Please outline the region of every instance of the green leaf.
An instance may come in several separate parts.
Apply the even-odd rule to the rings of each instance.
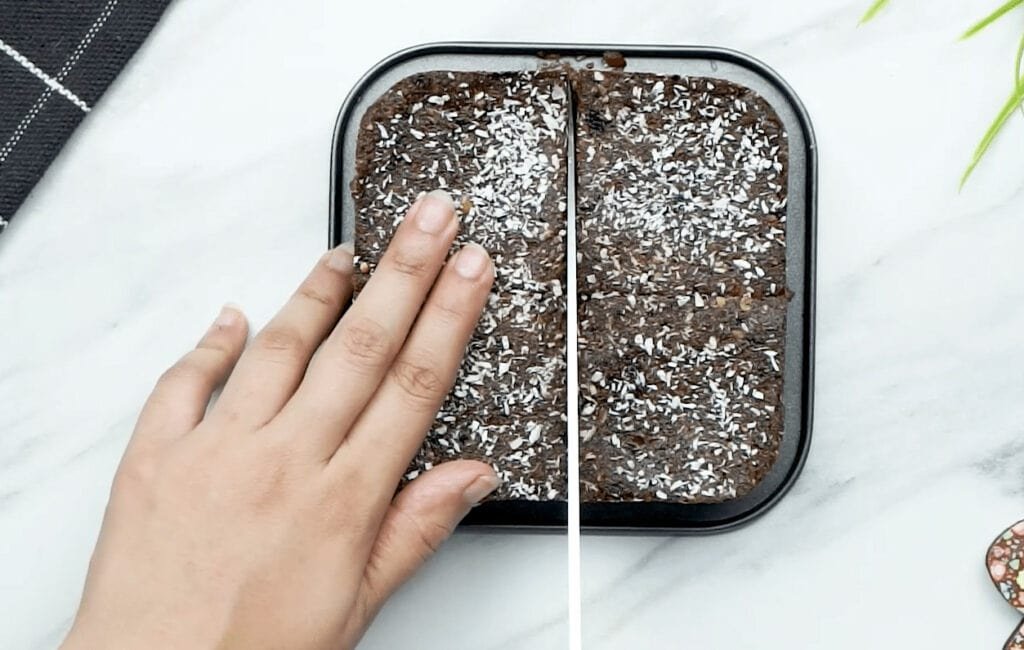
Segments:
[[[1003,5],[971,27],[961,36],[961,40],[970,38],[990,25],[1007,13],[1019,6],[1024,5],[1024,0],[1007,0]]]
[[[1022,70],[1022,65],[1024,65],[1024,35],[1022,35],[1021,41],[1017,52],[1015,66],[1015,78],[1017,90],[1020,91],[1024,83],[1024,70]],[[1023,116],[1024,114],[1024,103],[1022,103],[1020,108]]]
[[[961,178],[960,189],[963,188],[971,174],[978,165],[1001,130],[1017,108],[1024,100],[1024,83],[1018,83],[1013,92],[983,137],[975,151],[969,165]]]
[[[860,19],[859,25],[862,25],[870,21],[889,4],[890,0],[876,0]]]
[[[1022,64],[1024,64],[1024,34],[1022,36],[1016,57],[1015,70],[1018,85],[1024,84],[1024,70],[1022,70]]]

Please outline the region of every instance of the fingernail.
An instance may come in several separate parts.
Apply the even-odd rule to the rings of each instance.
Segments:
[[[482,276],[490,263],[489,256],[483,248],[475,244],[468,244],[459,251],[455,259],[454,268],[459,275],[467,279],[474,280]]]
[[[233,303],[227,303],[222,308],[219,314],[212,325],[216,328],[228,328],[234,326],[240,321],[242,316],[241,309]]]
[[[416,225],[420,230],[429,234],[439,234],[443,232],[451,221],[454,215],[454,203],[450,195],[445,190],[434,190],[426,195],[415,216]]]
[[[331,253],[327,261],[328,267],[335,271],[347,273],[352,271],[353,264],[354,246],[353,242],[345,242],[336,247]]]
[[[485,475],[477,478],[464,490],[464,499],[467,505],[473,506],[477,505],[500,486],[501,482],[496,475]]]

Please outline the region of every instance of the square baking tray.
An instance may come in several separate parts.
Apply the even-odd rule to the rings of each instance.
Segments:
[[[783,387],[784,427],[778,457],[771,470],[751,492],[741,498],[710,504],[660,502],[582,503],[581,524],[587,530],[625,531],[634,530],[680,533],[710,533],[735,528],[763,514],[781,499],[797,479],[808,454],[812,427],[817,166],[817,150],[810,121],[799,99],[778,74],[760,62],[738,52],[716,48],[669,46],[457,43],[439,43],[414,47],[395,53],[368,71],[352,90],[338,114],[332,149],[329,241],[331,247],[354,238],[354,204],[349,189],[355,167],[355,148],[360,120],[367,109],[396,82],[415,73],[431,71],[503,72],[549,68],[555,63],[581,69],[608,69],[603,60],[605,52],[620,52],[628,63],[624,71],[719,78],[750,88],[762,96],[777,113],[789,136],[789,158],[786,245],[787,285],[793,294],[787,309]],[[462,525],[533,529],[558,529],[567,523],[567,504],[563,501],[492,501],[474,508]]]

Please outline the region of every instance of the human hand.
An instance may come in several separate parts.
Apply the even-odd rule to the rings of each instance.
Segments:
[[[353,647],[385,600],[435,551],[469,509],[497,487],[498,480],[490,466],[476,461],[453,461],[427,471],[395,496],[395,489],[449,389],[493,281],[494,269],[484,249],[469,244],[444,264],[458,227],[450,196],[437,191],[419,199],[401,225],[379,267],[356,302],[338,319],[351,293],[352,251],[342,246],[324,256],[288,302],[243,352],[248,327],[241,312],[227,306],[197,346],[162,376],[143,410],[116,476],[78,614],[63,647],[67,650],[101,648],[334,650]],[[222,394],[208,410],[213,390],[227,378]]]

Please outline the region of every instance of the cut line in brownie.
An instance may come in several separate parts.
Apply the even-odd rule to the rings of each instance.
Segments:
[[[788,147],[782,123],[770,106],[750,89],[718,79],[597,71],[580,73],[576,138],[578,273],[580,307],[581,441],[581,490],[584,501],[634,501],[721,502],[749,494],[776,460],[783,432],[782,389],[787,295],[785,235]]]
[[[472,240],[489,250],[496,268],[495,285],[450,394],[405,478],[410,479],[432,466],[456,458],[476,458],[492,464],[504,482],[493,499],[560,500],[566,495],[565,279],[566,259],[566,129],[568,105],[564,77],[554,72],[430,72],[412,75],[393,86],[364,114],[357,139],[356,174],[351,187],[356,212],[355,259],[357,292],[372,272],[399,222],[420,193],[441,187],[454,197],[462,228],[455,246]]]

